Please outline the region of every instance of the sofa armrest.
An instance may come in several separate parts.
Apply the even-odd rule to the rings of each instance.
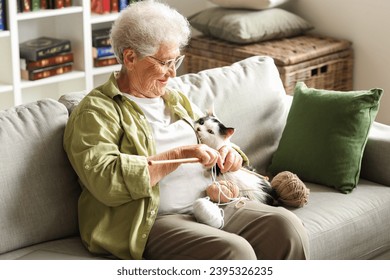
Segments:
[[[390,186],[390,126],[386,125],[376,122],[374,122],[370,130],[368,139],[366,147],[363,156],[361,170],[361,177],[377,183],[384,184],[382,185]]]

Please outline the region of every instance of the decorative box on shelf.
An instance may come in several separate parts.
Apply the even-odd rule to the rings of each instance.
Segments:
[[[287,94],[293,94],[294,88],[298,81],[303,81],[310,87],[338,90],[344,91],[348,90],[352,90],[353,74],[353,50],[349,41],[314,35],[304,35],[295,37],[266,41],[257,43],[242,45],[232,43],[204,36],[196,36],[192,38],[189,45],[186,50],[185,69],[188,73],[195,73],[205,69],[225,66],[249,57],[256,55],[266,55],[273,58],[278,69]]]

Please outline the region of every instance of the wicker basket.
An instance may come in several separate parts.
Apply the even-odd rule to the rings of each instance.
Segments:
[[[195,73],[206,69],[230,65],[233,63],[255,55],[265,55],[273,57],[280,74],[281,79],[288,94],[293,94],[294,88],[298,81],[303,81],[310,87],[338,90],[352,90],[353,74],[353,52],[349,41],[311,35],[306,35],[245,45],[239,45],[216,39],[203,36],[193,37],[186,51],[185,67],[188,73]]]

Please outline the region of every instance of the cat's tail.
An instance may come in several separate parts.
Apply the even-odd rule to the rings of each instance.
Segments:
[[[251,200],[256,200],[262,203],[270,205],[277,205],[277,196],[276,191],[272,187],[268,179],[260,175],[255,172],[242,168],[240,170],[233,172],[228,172],[224,174],[218,176],[220,180],[226,180],[230,181],[238,186],[240,190],[240,196],[245,197]]]

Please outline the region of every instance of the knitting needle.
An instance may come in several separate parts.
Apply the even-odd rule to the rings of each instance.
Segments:
[[[180,159],[164,160],[149,160],[148,163],[150,165],[170,164],[173,163],[196,163],[200,161],[198,158],[182,158],[184,159]]]

